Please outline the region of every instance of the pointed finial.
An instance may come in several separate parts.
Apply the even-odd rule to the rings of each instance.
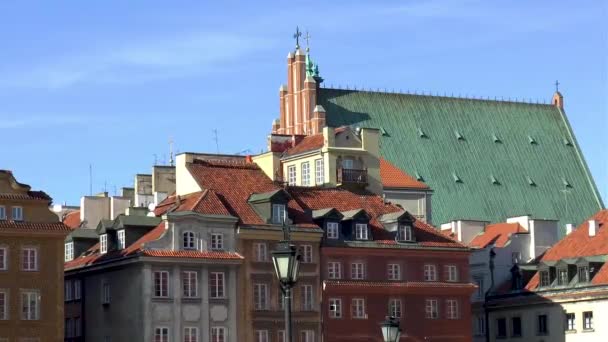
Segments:
[[[308,53],[310,50],[310,46],[309,41],[311,37],[308,31],[306,31],[306,34],[304,38],[306,41],[306,52]]]
[[[558,80],[556,80],[555,83],[556,92],[559,92],[559,84],[560,84]]]
[[[299,43],[299,39],[302,35],[301,31],[299,31],[299,27],[297,25],[296,30],[296,31],[293,36],[293,37],[296,41],[296,50],[298,50],[300,48]]]

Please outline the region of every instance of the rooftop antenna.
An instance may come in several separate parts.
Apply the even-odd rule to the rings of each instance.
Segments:
[[[170,166],[174,166],[174,157],[173,146],[174,142],[172,138],[170,136],[169,141],[169,148],[170,152],[169,157],[169,164]]]
[[[214,136],[214,140],[216,145],[216,153],[219,154],[219,144],[218,131],[217,129],[213,129]],[[300,34],[301,36],[301,33]]]
[[[157,165],[158,163],[158,158],[157,154],[153,154],[154,158],[154,164],[152,165]]]

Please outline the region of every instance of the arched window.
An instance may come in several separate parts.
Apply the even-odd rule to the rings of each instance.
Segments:
[[[185,231],[187,232],[183,232],[183,249],[196,249],[196,243],[195,236],[194,232],[190,231]]]

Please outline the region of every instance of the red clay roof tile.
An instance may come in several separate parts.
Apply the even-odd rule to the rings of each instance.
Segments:
[[[314,135],[310,135],[303,138],[297,145],[290,149],[286,151],[286,156],[291,156],[311,151],[323,148],[324,143],[324,139],[323,134],[316,134]]]
[[[470,247],[483,248],[487,247],[488,245],[493,244],[497,247],[503,247],[508,242],[511,235],[518,233],[525,233],[529,232],[518,223],[498,223],[496,224],[491,224],[486,226],[485,231],[481,234],[475,237],[469,244]]]
[[[72,230],[64,224],[60,222],[49,222],[45,223],[41,222],[14,221],[10,220],[0,220],[0,232],[4,229],[11,229],[27,231],[41,231],[68,232]]]
[[[79,228],[80,224],[81,224],[80,215],[80,210],[75,210],[77,211],[73,211],[66,214],[63,219],[63,223],[67,226],[73,229]]]
[[[400,188],[423,189],[430,189],[427,185],[417,180],[413,177],[403,171],[383,158],[380,158],[380,174],[383,186],[393,188]]]

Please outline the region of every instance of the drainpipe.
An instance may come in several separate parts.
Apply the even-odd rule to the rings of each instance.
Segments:
[[[485,293],[484,300],[484,305],[483,305],[485,317],[485,332],[486,342],[490,342],[490,333],[489,329],[490,325],[489,320],[489,314],[487,304],[490,293],[494,286],[494,259],[496,255],[492,246],[489,255],[489,267],[490,271],[491,279],[490,287],[488,289]]]

